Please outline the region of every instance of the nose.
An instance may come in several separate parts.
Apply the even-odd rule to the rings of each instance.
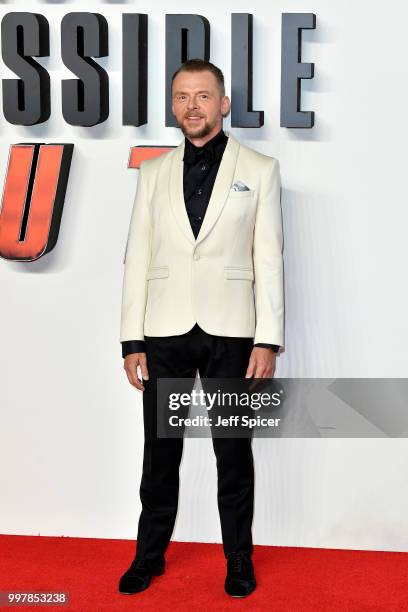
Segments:
[[[196,96],[192,96],[189,100],[187,105],[187,109],[190,110],[194,110],[198,108],[198,104],[197,101]]]

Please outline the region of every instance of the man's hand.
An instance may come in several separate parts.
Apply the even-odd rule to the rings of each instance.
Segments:
[[[141,352],[137,353],[132,353],[126,356],[124,360],[124,367],[129,381],[131,385],[142,391],[146,390],[142,382],[142,379],[149,379],[149,376],[147,367],[146,352]],[[137,369],[139,365],[141,373],[141,377],[139,380]]]
[[[276,365],[276,354],[271,348],[254,347],[251,353],[245,378],[271,378],[274,376]],[[258,381],[255,381],[250,387],[251,390],[257,386]]]
[[[254,347],[251,353],[247,370],[245,377],[248,378],[252,377],[257,378],[271,378],[274,374],[276,366],[276,354],[271,348]]]

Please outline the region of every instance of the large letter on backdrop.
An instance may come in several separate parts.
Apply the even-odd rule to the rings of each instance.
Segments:
[[[301,99],[301,79],[311,79],[314,75],[314,63],[301,63],[302,29],[316,29],[316,15],[312,13],[282,13],[282,30],[281,79],[281,117],[280,126],[294,128],[311,128],[314,124],[314,111],[300,111]]]
[[[242,127],[257,128],[263,126],[264,122],[264,111],[252,111],[253,75],[253,18],[252,14],[240,13],[232,13],[231,18],[232,44],[231,47],[231,81],[232,85],[231,98],[231,127]]]
[[[49,32],[48,21],[43,15],[26,12],[11,12],[4,16],[1,25],[1,44],[3,61],[9,69],[22,78],[18,79],[6,79],[2,80],[3,102],[3,113],[8,122],[18,125],[32,125],[41,123],[49,119],[50,113],[50,79],[47,70],[34,60],[31,56],[43,57],[49,55]]]
[[[108,24],[104,16],[97,13],[71,12],[64,16],[61,23],[61,52],[63,63],[81,80],[73,79],[62,80],[62,113],[68,124],[80,126],[91,126],[101,123],[109,117],[109,81],[107,73],[101,66],[90,58],[108,56]]]
[[[148,14],[138,14],[128,13],[122,15],[122,32],[123,36],[122,53],[122,80],[123,90],[122,107],[123,125],[129,125],[138,126],[146,124],[148,120],[147,103],[148,77],[148,64],[147,60],[148,54]]]
[[[52,250],[57,241],[61,220],[73,149],[74,144],[15,144],[10,147],[9,157],[0,216],[0,257],[8,260],[21,261],[33,261]]]

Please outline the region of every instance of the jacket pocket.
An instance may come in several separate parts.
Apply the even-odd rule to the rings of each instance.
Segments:
[[[230,190],[229,193],[229,197],[234,199],[237,200],[245,200],[248,198],[252,198],[254,195],[254,190],[250,190],[238,191]]]
[[[254,280],[254,272],[252,267],[238,266],[225,266],[224,270],[225,278],[230,279]]]
[[[158,278],[164,278],[169,276],[169,267],[167,266],[150,266],[147,273],[146,279],[148,280]]]

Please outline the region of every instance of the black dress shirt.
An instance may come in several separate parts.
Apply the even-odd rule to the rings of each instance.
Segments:
[[[184,198],[187,212],[192,230],[196,239],[205,215],[219,167],[228,139],[222,128],[216,135],[199,148],[185,138],[183,181]],[[140,340],[122,341],[122,357],[135,352],[145,352],[145,342]],[[257,342],[254,346],[272,349],[276,353],[280,347],[276,345]]]

